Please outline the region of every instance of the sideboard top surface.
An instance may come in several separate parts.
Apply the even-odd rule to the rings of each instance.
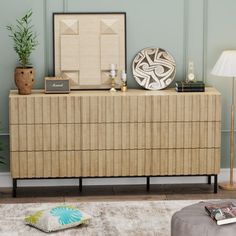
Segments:
[[[166,90],[152,91],[140,89],[130,89],[129,88],[127,92],[116,91],[118,92],[111,92],[108,90],[82,90],[72,91],[68,94],[46,94],[45,95],[44,90],[32,90],[32,94],[30,95],[19,95],[17,90],[11,90],[9,96],[10,97],[18,97],[16,96],[22,97],[26,96],[27,97],[33,96],[35,97],[46,96],[50,97],[65,96],[154,96],[161,95],[159,96],[166,95],[176,95],[180,96],[193,95],[220,95],[220,92],[216,89],[212,87],[206,87],[204,92],[186,92],[180,93],[182,92],[176,92],[174,88],[164,89]]]

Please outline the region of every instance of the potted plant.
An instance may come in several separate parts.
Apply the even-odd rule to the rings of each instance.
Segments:
[[[35,81],[35,72],[34,68],[30,64],[30,55],[35,49],[38,44],[37,38],[37,34],[32,31],[33,26],[31,23],[32,11],[30,10],[21,18],[16,20],[17,23],[16,26],[8,25],[7,28],[10,32],[9,38],[10,37],[13,39],[15,52],[18,54],[18,59],[21,65],[15,69],[15,82],[17,87],[20,94],[24,95],[31,94],[32,87]]]

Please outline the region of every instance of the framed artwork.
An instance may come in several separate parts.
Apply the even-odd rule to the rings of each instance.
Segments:
[[[121,70],[126,70],[126,13],[122,12],[116,13],[53,13],[53,24],[54,72],[54,76],[58,76],[70,79],[71,89],[106,89],[110,88],[111,81],[110,78],[110,70],[111,64],[115,64],[118,72]],[[120,83],[117,79],[116,84]]]

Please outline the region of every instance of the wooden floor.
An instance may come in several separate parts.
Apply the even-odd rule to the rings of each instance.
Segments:
[[[144,185],[101,186],[83,186],[83,191],[80,193],[78,187],[21,187],[17,189],[17,198],[12,198],[12,189],[8,188],[0,188],[0,203],[24,203],[47,202],[58,202],[93,201],[123,201],[156,200],[191,200],[195,199],[199,200],[210,199],[236,199],[236,191],[226,191],[219,189],[217,194],[213,194],[213,185],[203,184],[176,184],[174,185],[151,185],[149,193],[146,190],[146,186]]]

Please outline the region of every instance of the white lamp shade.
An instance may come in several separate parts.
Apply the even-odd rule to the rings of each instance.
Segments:
[[[225,50],[227,51],[223,51],[221,55],[215,65],[211,73],[214,75],[218,76],[229,77],[235,77],[236,75],[236,50]]]

